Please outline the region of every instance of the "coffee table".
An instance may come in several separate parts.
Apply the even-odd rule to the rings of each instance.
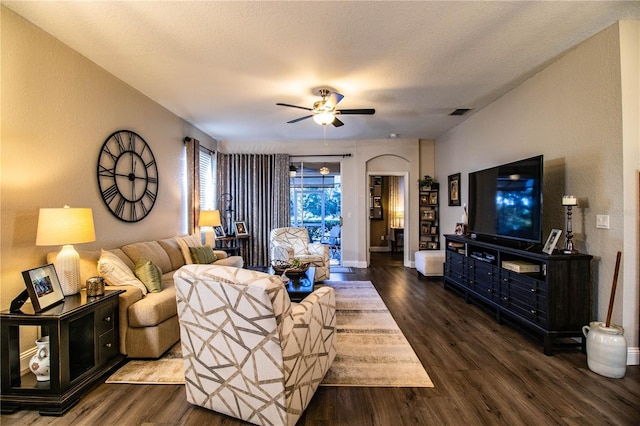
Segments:
[[[314,289],[315,267],[309,267],[304,276],[297,280],[290,279],[285,285],[287,291],[292,302],[299,302],[311,293],[312,293]],[[275,271],[270,267],[268,273],[276,275]]]

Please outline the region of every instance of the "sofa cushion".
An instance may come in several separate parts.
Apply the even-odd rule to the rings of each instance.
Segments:
[[[104,277],[108,284],[115,286],[130,285],[139,288],[143,294],[147,294],[147,289],[143,283],[136,278],[132,270],[115,254],[109,251],[102,250],[100,258],[98,262],[98,271],[100,276]]]
[[[157,241],[160,245],[166,252],[171,262],[171,270],[174,271],[185,265],[185,261],[180,248],[175,238],[171,238],[167,239],[163,239]]]
[[[157,325],[168,319],[177,315],[177,309],[175,288],[173,284],[173,272],[163,275],[162,283],[163,291],[156,293],[149,293],[141,300],[131,305],[128,310],[129,327],[152,327]]]
[[[190,254],[189,247],[195,247],[202,246],[201,240],[197,235],[193,234],[194,235],[182,236],[175,238],[180,248],[186,264],[192,264],[194,263],[192,259]]]
[[[171,271],[172,267],[171,261],[167,253],[157,241],[150,241],[148,242],[141,242],[129,244],[122,247],[123,252],[135,263],[141,258],[149,260],[160,268],[163,273]]]
[[[141,258],[137,261],[134,273],[139,280],[143,282],[143,283],[150,293],[156,293],[162,291],[162,272],[159,267],[149,260]]]
[[[208,246],[200,246],[198,247],[189,247],[190,256],[194,264],[210,264],[218,260],[212,248]]]

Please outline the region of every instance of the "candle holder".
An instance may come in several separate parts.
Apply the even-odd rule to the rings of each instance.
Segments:
[[[579,252],[574,249],[573,241],[572,240],[573,236],[572,229],[572,208],[577,205],[577,199],[572,195],[565,195],[562,199],[562,205],[567,208],[566,239],[564,249],[562,252],[564,254],[576,254]]]

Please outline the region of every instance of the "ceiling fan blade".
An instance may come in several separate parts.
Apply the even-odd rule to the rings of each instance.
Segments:
[[[336,110],[335,112],[339,114],[348,115],[358,114],[365,115],[371,115],[375,114],[375,109],[346,109],[342,110]]]
[[[345,97],[341,94],[336,92],[331,92],[327,97],[327,103],[333,108]]]
[[[312,117],[314,115],[308,115],[292,120],[288,121],[287,123],[291,124],[292,123],[296,123],[298,122]]]
[[[276,103],[276,105],[281,106],[283,106],[295,108],[302,109],[310,111],[312,111],[312,109],[310,108],[299,106],[283,103]]]
[[[334,122],[333,120],[332,125],[335,127],[339,127],[344,125],[345,124],[341,121],[336,117],[335,116]]]

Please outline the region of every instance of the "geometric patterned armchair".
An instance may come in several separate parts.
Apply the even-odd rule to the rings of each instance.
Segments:
[[[304,411],[335,357],[335,293],[331,287],[321,287],[298,304],[292,304],[280,277],[260,272],[226,266],[196,264],[183,266],[174,275],[185,375],[187,399],[190,403],[256,424],[267,425],[294,425]]]
[[[318,243],[311,243],[306,228],[288,227],[272,229],[270,235],[270,247],[271,261],[280,260],[285,262],[289,262],[295,258],[299,258],[303,263],[307,263],[316,268],[315,273],[315,281],[328,280],[330,276],[330,259],[329,246]]]

